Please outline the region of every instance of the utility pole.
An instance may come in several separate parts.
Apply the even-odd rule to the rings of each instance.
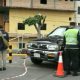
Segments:
[[[31,8],[33,8],[33,0],[31,0]]]
[[[74,8],[75,12],[74,16],[74,20],[77,26],[77,1],[75,0],[74,3]]]

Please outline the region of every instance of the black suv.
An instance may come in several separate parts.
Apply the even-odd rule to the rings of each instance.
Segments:
[[[58,59],[58,52],[61,48],[62,47],[61,44],[63,40],[63,37],[64,33],[68,28],[69,27],[62,26],[60,27],[58,27],[46,36],[46,37],[34,40],[28,43],[27,47],[29,54],[30,52],[30,57],[31,61],[35,64],[39,64],[43,62],[41,61],[57,61]]]

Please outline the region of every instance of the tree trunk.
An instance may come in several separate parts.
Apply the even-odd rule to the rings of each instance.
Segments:
[[[34,25],[36,30],[37,30],[37,36],[38,34],[37,38],[41,38],[40,26],[37,27],[37,25]]]

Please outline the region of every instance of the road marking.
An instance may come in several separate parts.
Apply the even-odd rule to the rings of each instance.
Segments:
[[[23,63],[25,70],[25,72],[17,76],[9,77],[11,78],[0,79],[3,80],[10,80],[11,79],[20,77],[24,76],[27,72],[28,67],[27,69],[25,62],[26,64],[26,59],[24,59],[24,63]]]

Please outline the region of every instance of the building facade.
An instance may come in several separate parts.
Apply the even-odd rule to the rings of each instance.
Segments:
[[[17,43],[14,46],[14,48],[21,48],[22,43],[23,43],[23,47],[25,47],[25,43],[31,39],[36,37],[38,35],[36,35],[37,33],[34,27],[35,26],[31,26],[29,27],[28,25],[24,25],[22,24],[24,20],[30,16],[33,16],[37,14],[41,14],[45,16],[46,16],[46,22],[45,20],[46,28],[42,30],[41,29],[41,33],[44,35],[47,34],[52,31],[55,27],[62,26],[69,26],[69,25],[71,21],[75,21],[75,1],[71,0],[66,1],[68,0],[2,0],[5,6],[4,5],[5,10],[3,11],[7,10],[8,12],[9,13],[5,13],[5,26],[6,32],[7,30],[10,36],[10,44]]]
[[[75,14],[76,12],[75,16],[77,25],[79,25],[80,27],[80,1],[78,0],[75,2],[75,10],[76,10]]]

